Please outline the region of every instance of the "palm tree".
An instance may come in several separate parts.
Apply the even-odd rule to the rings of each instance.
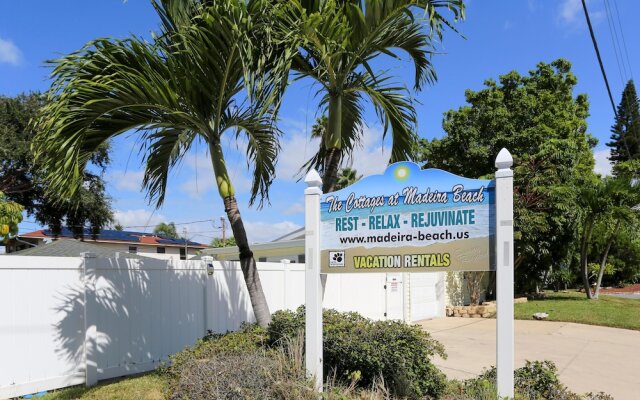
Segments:
[[[321,108],[327,116],[325,129],[314,129],[324,134],[319,150],[305,165],[305,169],[316,168],[323,174],[323,192],[334,191],[342,157],[350,155],[362,137],[363,111],[366,99],[370,101],[383,125],[385,136],[391,130],[392,137],[391,162],[405,160],[411,157],[416,136],[416,113],[407,89],[401,85],[392,82],[392,76],[385,71],[373,72],[370,61],[382,54],[397,58],[395,50],[405,51],[412,60],[415,71],[414,86],[416,90],[437,79],[429,58],[433,50],[433,34],[441,39],[443,26],[453,26],[441,13],[442,8],[450,10],[456,19],[464,16],[464,6],[461,0],[300,0],[299,13],[290,23],[301,38],[301,48],[292,65],[300,77],[312,77],[320,86]],[[425,24],[431,30],[428,34],[424,28]]]
[[[362,175],[358,175],[357,170],[347,167],[342,168],[339,175],[335,186],[335,190],[339,190],[344,188],[353,184],[363,177]]]
[[[161,20],[161,33],[151,44],[137,37],[120,40],[97,39],[79,51],[53,61],[53,83],[48,93],[47,103],[35,124],[38,134],[32,150],[45,169],[53,190],[59,195],[69,198],[76,192],[88,159],[98,146],[113,137],[132,130],[139,132],[145,170],[143,182],[149,202],[160,208],[165,197],[169,170],[178,164],[198,139],[207,144],[218,188],[239,249],[241,266],[257,322],[265,327],[271,318],[228,172],[221,143],[223,134],[247,137],[247,164],[254,170],[250,203],[268,201],[268,190],[274,175],[274,163],[279,149],[278,140],[279,132],[273,124],[288,70],[287,59],[283,55],[282,41],[276,44],[269,28],[274,12],[287,5],[274,6],[265,0],[219,0],[213,1],[183,0],[162,0],[153,4]]]
[[[180,237],[177,232],[174,222],[167,223],[162,222],[156,225],[153,231],[154,234],[163,236],[169,238],[175,239],[179,239]]]
[[[581,275],[587,298],[592,299],[598,299],[601,285],[610,249],[618,234],[622,224],[632,224],[638,217],[638,206],[640,202],[640,186],[628,176],[620,176],[616,177],[605,177],[598,181],[592,186],[582,190],[579,197],[579,204],[583,210],[583,215],[580,258]],[[595,291],[591,291],[589,279],[588,264],[589,246],[595,225],[599,222],[610,228],[606,230],[608,234],[600,261],[600,266],[595,284]]]

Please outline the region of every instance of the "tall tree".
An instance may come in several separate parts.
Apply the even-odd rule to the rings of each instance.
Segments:
[[[615,123],[611,129],[611,141],[607,144],[611,149],[610,161],[616,164],[627,161],[640,159],[640,104],[633,80],[630,80],[623,91],[621,100],[617,110],[617,115],[615,119]]]
[[[451,11],[455,20],[464,16],[464,6],[461,0],[389,0],[385,1],[367,0],[358,1],[354,0],[300,0],[299,14],[288,24],[302,39],[301,48],[292,65],[300,76],[313,78],[320,86],[322,114],[327,115],[326,126],[322,130],[322,138],[319,150],[305,165],[306,169],[315,168],[323,175],[323,192],[334,191],[343,156],[350,154],[361,139],[364,125],[364,108],[368,100],[372,104],[384,127],[383,136],[387,135],[390,129],[392,137],[391,162],[412,158],[412,151],[416,138],[416,113],[408,90],[401,84],[394,82],[394,77],[386,71],[374,71],[370,62],[382,54],[399,59],[398,50],[408,55],[415,70],[414,87],[417,91],[425,84],[433,81],[437,78],[430,59],[434,46],[434,39],[442,40],[443,27],[453,25],[441,12],[447,10]]]
[[[172,222],[168,223],[162,222],[155,226],[153,233],[159,235],[170,238],[176,239],[180,238],[177,232],[175,224]]]
[[[275,13],[290,6],[285,2],[275,4],[266,0],[227,0],[213,1],[183,0],[162,0],[153,4],[161,20],[161,31],[152,44],[135,36],[121,40],[98,39],[89,43],[82,49],[53,62],[53,85],[49,91],[46,105],[36,124],[39,134],[33,151],[45,167],[54,192],[67,196],[77,191],[89,154],[111,137],[133,130],[139,131],[145,166],[143,182],[149,201],[159,207],[164,202],[169,172],[189,150],[195,141],[200,140],[208,145],[218,190],[239,249],[241,266],[256,319],[261,326],[267,325],[271,318],[238,206],[234,187],[229,175],[222,146],[223,134],[247,138],[247,164],[254,170],[250,202],[268,200],[268,190],[274,174],[274,164],[278,151],[278,131],[273,124],[289,65],[285,43],[276,39],[271,28]]]
[[[49,227],[54,233],[59,234],[64,226],[68,227],[76,237],[84,237],[85,227],[89,227],[92,234],[98,233],[100,229],[112,221],[112,213],[110,199],[105,190],[105,185],[102,175],[109,162],[108,143],[98,147],[89,160],[93,167],[85,170],[83,185],[79,188],[75,201],[60,201],[60,197],[47,195],[48,184],[44,178],[43,167],[34,162],[30,149],[36,131],[28,126],[29,120],[34,118],[43,106],[43,98],[38,92],[10,97],[0,96],[0,190],[6,194],[8,200],[14,201],[22,205],[29,216],[33,216],[40,223]]]
[[[467,90],[465,94],[467,105],[445,113],[443,123],[446,137],[430,141],[422,140],[418,149],[419,157],[426,167],[441,168],[466,177],[490,177],[495,171],[494,160],[500,149],[506,147],[515,156],[514,199],[516,249],[516,278],[519,290],[533,290],[552,264],[568,257],[569,243],[577,241],[580,209],[576,207],[579,188],[594,182],[592,149],[597,142],[587,131],[588,104],[586,95],[572,95],[578,79],[571,73],[571,65],[568,61],[560,59],[549,64],[541,63],[525,77],[514,71],[499,77],[499,81],[485,80],[485,88],[479,91]]]

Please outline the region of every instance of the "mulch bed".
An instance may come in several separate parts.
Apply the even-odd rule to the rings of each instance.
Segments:
[[[635,284],[633,285],[628,285],[623,288],[613,288],[615,287],[607,288],[603,288],[601,289],[601,293],[640,293],[640,284]]]

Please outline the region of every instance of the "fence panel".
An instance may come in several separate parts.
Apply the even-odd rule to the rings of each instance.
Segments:
[[[99,380],[151,370],[170,355],[192,344],[206,333],[205,326],[204,306],[206,273],[201,261],[182,261],[115,258],[111,259],[94,259],[95,267],[87,270],[88,279],[94,280],[96,305],[94,310],[97,327],[96,363]]]
[[[213,262],[213,275],[207,275],[206,262],[150,259],[0,256],[0,398],[12,397],[81,383],[94,384],[99,380],[151,370],[170,355],[192,344],[208,330],[223,332],[235,330],[245,321],[251,322],[255,320],[239,262]],[[325,307],[346,311],[357,311],[370,318],[383,319],[385,310],[384,274],[369,274],[365,276],[332,275],[327,278],[324,302]],[[263,287],[271,312],[283,309],[293,310],[304,303],[304,264],[266,262],[257,265]]]
[[[42,257],[23,257],[1,256],[0,261],[0,398],[12,397],[47,389],[84,383],[83,344],[85,334],[83,317],[84,297],[77,295],[83,286],[82,258]],[[66,347],[80,348],[80,351],[70,352],[60,351]]]

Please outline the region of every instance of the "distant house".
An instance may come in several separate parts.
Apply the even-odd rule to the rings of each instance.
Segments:
[[[101,230],[98,235],[92,235],[89,229],[85,229],[83,239],[76,239],[71,231],[67,229],[63,229],[60,235],[55,236],[51,230],[45,229],[19,235],[18,237],[10,240],[6,247],[6,254],[18,252],[26,249],[39,247],[55,241],[73,241],[91,244],[101,247],[105,252],[113,255],[117,252],[132,254],[160,259],[178,258],[183,260],[191,258],[207,247],[207,245],[181,239],[175,239],[153,234],[140,232],[109,230]],[[37,255],[46,255],[39,251]],[[65,246],[66,251],[72,246]]]
[[[288,260],[295,263],[305,263],[304,237],[305,233],[303,227],[288,234],[269,242],[253,244],[250,246],[256,261],[261,262],[279,262],[284,259]],[[224,261],[239,261],[239,249],[235,246],[229,247],[209,248],[202,251],[202,255],[212,256],[215,260]]]
[[[27,256],[31,257],[35,256],[50,257],[81,257],[83,253],[91,253],[100,258],[112,258],[116,253],[108,247],[90,243],[79,240],[56,240],[54,241],[33,247],[29,247],[15,252],[9,253],[8,256]],[[140,259],[149,258],[137,254],[125,253],[119,253],[122,257],[134,259]]]

